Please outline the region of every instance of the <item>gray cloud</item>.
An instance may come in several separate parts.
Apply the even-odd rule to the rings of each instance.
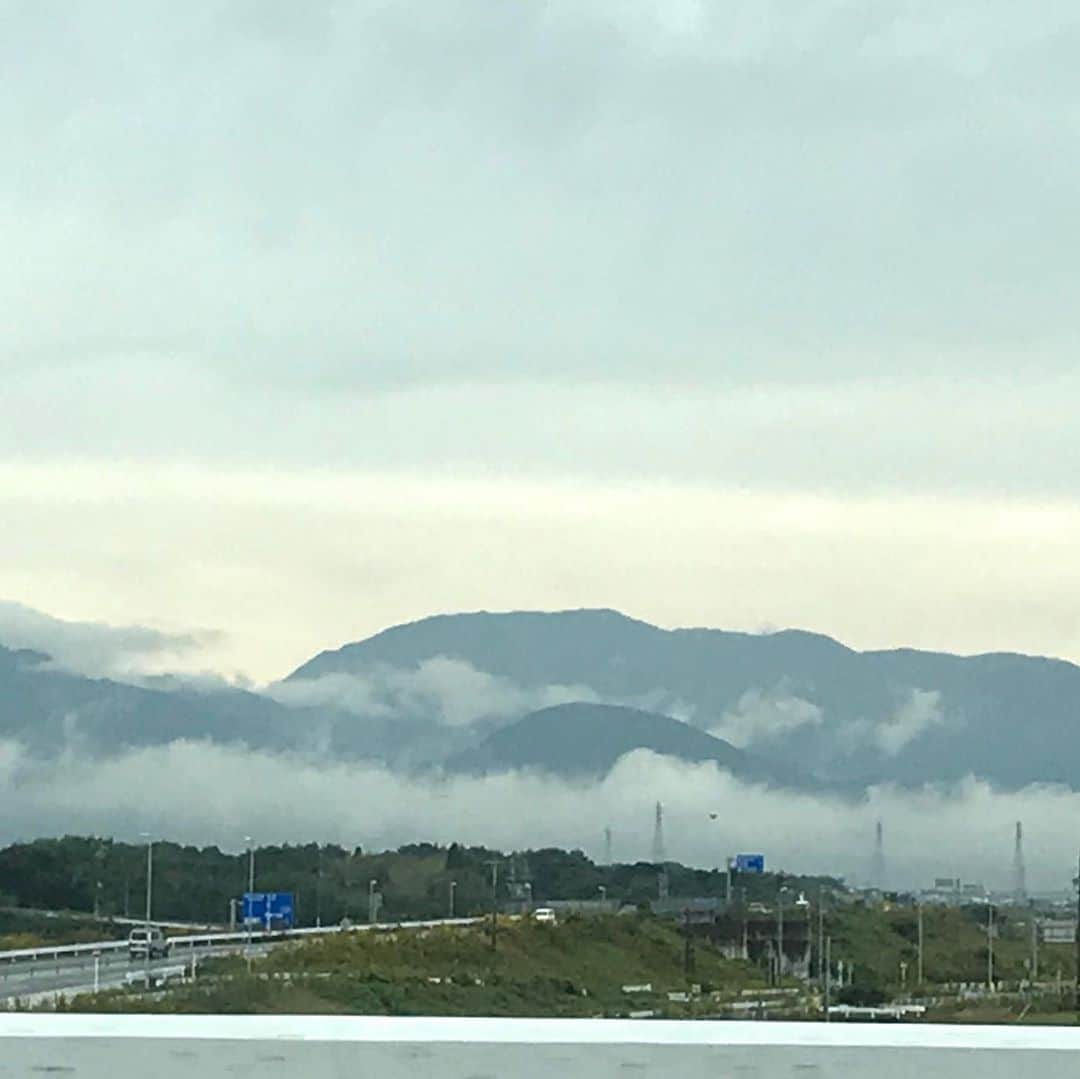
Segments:
[[[97,622],[69,621],[56,618],[14,602],[0,601],[0,644],[10,648],[26,648],[49,654],[55,665],[76,673],[97,677],[105,676],[133,678],[155,671],[166,671],[174,664],[187,664],[204,649],[218,643],[221,634],[207,630],[174,633],[143,626],[115,626]]]
[[[928,730],[945,723],[947,719],[940,692],[911,688],[903,700],[892,714],[879,721],[861,719],[847,723],[839,731],[840,740],[850,748],[872,747],[885,756],[894,757]]]
[[[94,832],[132,838],[142,830],[184,841],[239,848],[246,833],[265,843],[323,840],[380,848],[417,840],[479,842],[506,849],[552,845],[582,848],[599,858],[603,849],[603,828],[612,827],[619,859],[649,859],[654,800],[663,800],[669,856],[688,863],[715,867],[736,850],[764,850],[772,867],[805,872],[831,871],[866,883],[876,820],[885,820],[889,878],[898,886],[927,884],[935,875],[982,880],[990,887],[1008,888],[1013,821],[1024,820],[1029,881],[1034,888],[1067,888],[1075,849],[1059,823],[1080,811],[1080,794],[1039,787],[1003,795],[972,779],[947,790],[900,791],[876,788],[861,802],[785,794],[738,783],[711,765],[687,766],[640,750],[626,756],[601,784],[579,785],[517,774],[420,782],[361,764],[334,763],[308,757],[244,751],[205,743],[178,742],[91,763],[71,755],[49,764],[31,761],[14,742],[0,742],[0,842],[33,835]]]
[[[720,722],[711,728],[709,732],[739,747],[745,747],[764,742],[772,742],[795,730],[808,725],[816,726],[822,723],[823,713],[821,708],[806,700],[777,687],[769,691],[753,689],[742,694],[735,708],[722,715]]]
[[[463,661],[438,656],[424,661],[415,670],[376,664],[363,674],[329,674],[317,678],[275,683],[265,688],[264,693],[281,703],[293,706],[328,706],[370,717],[411,716],[431,717],[451,727],[467,726],[479,721],[517,717],[538,709],[566,702],[600,700],[595,691],[586,686],[553,685],[533,688],[522,687],[509,680],[477,669]]]
[[[894,756],[929,729],[945,722],[945,715],[941,705],[941,692],[913,689],[905,702],[888,720],[877,727],[875,737],[877,744],[886,755]]]
[[[1069,259],[1074,152],[1062,137],[1080,88],[1069,45],[1078,37],[1074,7],[1057,1],[1028,12],[998,1],[968,11],[818,0],[794,10],[747,0],[729,5],[560,3],[519,10],[447,0],[417,11],[406,3],[323,3],[288,9],[208,0],[190,7],[114,2],[92,12],[24,4],[9,12],[1,57],[10,87],[0,118],[8,159],[0,208],[13,268],[0,284],[13,329],[5,364],[22,368],[121,356],[152,365],[176,357],[243,381],[359,389],[417,379],[572,377],[755,380],[771,375],[806,379],[902,368],[938,372],[943,348],[953,369],[1014,371],[1018,349],[1030,366],[1067,369],[1074,340]]]
[[[478,669],[465,661],[438,655],[422,662],[415,668],[400,668],[385,664],[373,664],[361,673],[332,673],[315,678],[271,683],[260,691],[280,703],[291,706],[328,706],[365,717],[382,718],[397,716],[429,718],[450,727],[466,727],[478,722],[514,719],[540,709],[571,702],[591,702],[623,705],[672,716],[685,721],[693,720],[694,707],[662,687],[643,694],[624,696],[602,694],[591,686],[555,684],[524,687],[510,679]]]

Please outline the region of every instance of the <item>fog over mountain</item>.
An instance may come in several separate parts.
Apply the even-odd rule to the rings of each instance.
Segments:
[[[624,755],[645,747],[660,755],[693,763],[712,762],[741,780],[792,784],[793,776],[778,776],[766,763],[720,739],[673,718],[622,706],[587,703],[569,703],[542,709],[496,730],[477,746],[448,760],[447,769],[482,774],[524,770],[595,780],[605,777]]]
[[[857,652],[825,636],[793,630],[767,634],[736,633],[713,629],[664,630],[609,610],[571,612],[445,615],[391,628],[369,639],[316,656],[288,677],[284,685],[367,684],[386,670],[422,672],[434,658],[482,671],[497,685],[515,686],[523,695],[543,693],[552,685],[586,687],[592,700],[629,704],[681,718],[765,759],[818,778],[823,785],[853,788],[888,782],[912,785],[955,781],[970,774],[1011,790],[1032,783],[1080,783],[1080,668],[1064,661],[1011,654],[964,656],[909,650]]]
[[[665,631],[606,609],[552,613],[460,614],[424,619],[314,657],[277,684],[247,689],[208,677],[88,677],[36,650],[0,647],[0,800],[5,836],[94,828],[126,835],[135,825],[227,844],[239,821],[253,814],[275,835],[334,838],[359,829],[370,843],[445,837],[510,845],[545,843],[594,847],[603,828],[616,822],[631,857],[648,857],[651,803],[663,799],[686,830],[678,856],[716,861],[726,846],[758,845],[806,870],[837,858],[850,876],[864,873],[875,818],[886,814],[895,873],[996,873],[1007,851],[1010,819],[1027,816],[1032,878],[1058,883],[1058,835],[1037,838],[1036,827],[1080,810],[1076,778],[1080,773],[1080,669],[1061,661],[1014,655],[960,656],[910,651],[856,652],[826,637],[799,631],[754,635],[707,629]],[[576,806],[580,814],[511,812],[523,797]],[[915,850],[931,820],[944,822],[939,851]],[[965,838],[975,812],[983,814],[978,846]],[[385,800],[412,799],[415,811],[390,810]]]
[[[513,735],[497,731],[529,716],[529,730],[577,728],[609,768],[622,753],[636,748],[734,767],[736,748],[758,769],[753,775],[855,792],[883,782],[915,787],[973,776],[1006,790],[1041,782],[1076,786],[1080,779],[1080,669],[1064,661],[1006,654],[967,657],[916,651],[856,652],[827,637],[792,630],[757,635],[710,629],[663,630],[610,610],[442,615],[397,627],[311,658],[282,681],[254,690],[210,678],[171,678],[161,675],[91,678],[80,672],[94,656],[114,670],[112,659],[94,642],[79,656],[69,644],[93,633],[55,632],[69,650],[65,665],[40,650],[0,648],[0,735],[15,738],[39,756],[73,749],[95,755],[186,738],[265,749],[316,752],[335,759],[372,760],[399,770],[438,770],[449,760],[495,763]],[[578,774],[583,757],[564,737],[553,734],[542,766],[556,776]],[[141,640],[137,633],[100,628],[106,640]],[[583,705],[622,706],[622,712],[587,709]],[[525,764],[510,752],[505,765]]]

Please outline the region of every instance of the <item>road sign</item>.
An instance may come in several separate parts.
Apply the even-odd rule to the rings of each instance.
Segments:
[[[245,925],[256,925],[265,929],[291,929],[294,923],[294,906],[292,893],[280,893],[276,892],[260,893],[245,893],[242,899],[242,917]]]
[[[763,873],[765,869],[765,856],[762,854],[739,854],[735,856],[733,869],[738,872],[749,873]]]

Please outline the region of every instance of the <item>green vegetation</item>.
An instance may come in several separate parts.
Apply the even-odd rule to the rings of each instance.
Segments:
[[[127,928],[101,922],[87,915],[46,915],[40,912],[0,907],[0,951],[39,947],[44,945],[88,942],[126,935]]]
[[[995,996],[982,996],[988,973],[987,907],[924,908],[923,982],[918,980],[918,914],[910,904],[869,904],[847,894],[834,880],[768,874],[736,878],[733,907],[717,921],[693,925],[694,971],[683,972],[685,938],[680,923],[638,913],[561,917],[557,928],[504,918],[494,962],[484,927],[337,935],[276,950],[266,961],[209,963],[198,983],[173,989],[160,998],[105,993],[85,1006],[200,1011],[315,1011],[405,1014],[610,1015],[645,1009],[676,1015],[715,1014],[740,991],[765,985],[775,936],[776,898],[781,887],[788,889],[785,932],[789,960],[809,938],[816,947],[818,895],[824,895],[834,971],[843,963],[844,984],[834,983],[833,1001],[863,1005],[913,997],[927,1001],[933,1019],[979,1022],[1006,1015],[1017,1021],[1071,1021],[1072,946],[1043,944],[1039,949],[1039,986],[1031,987],[1033,911],[1021,908],[997,908],[993,933]],[[649,863],[597,866],[581,852],[549,849],[503,855],[481,848],[416,844],[380,853],[313,845],[259,848],[256,860],[256,887],[295,892],[300,924],[366,921],[369,883],[375,880],[384,922],[443,917],[448,913],[451,880],[456,883],[455,914],[486,914],[491,907],[490,859],[501,860],[499,902],[505,910],[523,909],[526,879],[535,903],[548,899],[597,900],[602,892],[626,908],[644,910],[656,893],[658,867]],[[108,920],[124,910],[141,913],[146,848],[91,838],[67,837],[0,849],[0,949],[125,935],[126,928]],[[247,855],[160,843],[155,852],[155,916],[199,923],[225,920],[229,900],[246,888]],[[724,896],[724,874],[670,864],[666,867],[672,896]],[[745,931],[754,961],[724,960],[717,947],[740,945]],[[655,992],[627,1001],[621,985],[651,983]],[[666,998],[696,983],[704,992],[686,1003]],[[49,915],[27,908],[67,908],[68,914]],[[801,891],[814,906],[790,906]]]
[[[649,1008],[677,1018],[706,1013],[717,1006],[712,994],[728,997],[763,984],[759,973],[749,963],[723,959],[711,947],[695,947],[691,973],[686,973],[684,939],[675,925],[647,916],[572,917],[555,927],[526,920],[500,920],[494,954],[486,927],[476,926],[336,935],[286,946],[248,968],[241,958],[207,966],[203,980],[151,999],[118,992],[77,999],[69,1006],[77,1010],[143,1010],[177,1012],[316,1013],[607,1017]],[[685,993],[692,984],[702,990],[685,1001],[669,1001],[667,993]],[[623,992],[623,986],[652,986],[648,992]]]
[[[853,964],[856,984],[899,988],[902,982],[914,990],[917,976],[918,914],[910,906],[891,908],[855,905],[829,914],[828,923],[834,961],[841,959]],[[924,909],[924,981],[931,984],[986,981],[988,973],[987,907],[950,908],[929,906]],[[1030,977],[1032,912],[1025,909],[998,908],[994,913],[994,980],[1015,983]],[[1067,945],[1041,945],[1040,963],[1044,976],[1060,969],[1071,979],[1073,967],[1072,948]]]
[[[419,843],[380,853],[344,849],[336,845],[264,846],[257,849],[255,889],[293,892],[299,925],[335,924],[346,916],[355,921],[367,918],[369,881],[375,880],[385,918],[404,920],[443,917],[448,913],[450,882],[455,880],[455,912],[464,915],[486,911],[490,904],[490,859],[502,861],[500,900],[511,899],[510,877],[531,882],[533,898],[596,899],[602,886],[609,897],[635,906],[657,896],[657,866],[649,863],[597,866],[581,852],[546,849],[508,855],[485,848]],[[138,917],[142,911],[146,869],[146,847],[90,837],[66,837],[12,845],[0,851],[0,895],[9,897],[9,905]],[[162,842],[154,847],[154,916],[186,922],[223,924],[228,918],[229,902],[247,889],[248,855]],[[672,896],[720,897],[725,894],[725,875],[721,871],[694,869],[671,863],[667,869]],[[736,885],[749,901],[774,895],[781,879],[768,875],[740,877]],[[812,890],[825,878],[782,878],[793,888]]]

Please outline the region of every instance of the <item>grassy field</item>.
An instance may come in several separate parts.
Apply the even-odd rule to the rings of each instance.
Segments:
[[[250,972],[243,960],[223,961],[208,967],[203,980],[156,998],[140,998],[117,992],[81,998],[70,1005],[79,1010],[146,1010],[178,1012],[537,1016],[579,1017],[625,1015],[633,1011],[655,1010],[674,1017],[695,1014],[711,1009],[714,990],[730,996],[763,985],[759,972],[746,963],[724,959],[708,947],[696,947],[690,976],[685,971],[684,940],[675,926],[650,917],[572,918],[554,927],[526,921],[501,921],[494,954],[485,928],[479,926],[340,935],[291,945],[252,965]],[[685,1001],[669,1001],[668,992],[684,993],[695,984],[702,992]],[[623,986],[652,985],[648,992],[624,992]]]
[[[66,913],[52,914],[8,908],[0,910],[0,951],[30,948],[53,944],[57,945],[90,942],[105,939],[119,939],[127,936],[128,928],[108,922],[98,921],[90,916],[78,913]]]
[[[917,912],[912,908],[855,907],[830,913],[826,928],[832,939],[832,959],[854,963],[857,981],[861,978],[898,990],[904,975],[900,964],[906,964],[907,987],[915,987],[918,931]],[[924,978],[927,983],[985,982],[988,974],[988,946],[985,909],[928,907],[924,908]],[[993,946],[995,980],[1017,982],[1030,976],[1032,952],[1030,911],[999,910],[995,915]],[[1067,981],[1073,976],[1072,945],[1040,945],[1038,958],[1043,977],[1053,977],[1059,969]]]
[[[262,960],[229,959],[204,963],[197,983],[180,985],[152,996],[116,991],[70,1003],[79,1010],[145,1010],[176,1012],[538,1016],[621,1016],[643,1011],[677,1018],[734,1013],[732,1002],[767,998],[765,965],[726,959],[701,938],[694,943],[691,969],[686,968],[685,940],[678,924],[648,915],[568,916],[555,927],[524,919],[501,918],[494,953],[486,925],[336,934],[282,946]],[[855,982],[842,987],[833,982],[833,1002],[861,1004],[913,998],[929,1006],[928,1019],[945,1022],[1071,1023],[1072,948],[1064,944],[1039,949],[1041,985],[1034,991],[1027,983],[1032,956],[1030,911],[998,911],[993,942],[996,995],[983,996],[988,971],[986,909],[927,908],[924,912],[924,983],[917,984],[917,913],[910,907],[854,905],[829,911],[826,922],[835,970],[841,961]],[[795,999],[771,997],[761,1014],[818,1015],[813,986],[806,986]],[[623,987],[650,985],[648,992],[626,992]]]

